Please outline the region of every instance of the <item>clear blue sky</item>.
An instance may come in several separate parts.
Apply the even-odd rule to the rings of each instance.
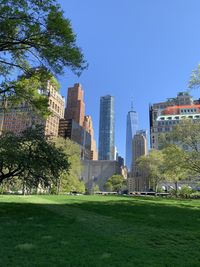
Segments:
[[[78,78],[70,71],[63,76],[58,78],[61,84],[61,93],[66,96],[67,92],[67,88],[78,82],[82,84],[85,94],[86,113],[92,115],[96,140],[98,142],[99,115],[99,106],[100,96],[110,94],[115,97],[116,131],[116,145],[120,154],[124,156],[125,150],[126,115],[130,108],[131,99],[133,96],[135,109],[139,114],[139,128],[149,130],[149,122],[148,109],[149,103],[164,101],[167,97],[175,97],[177,92],[186,90],[192,70],[195,69],[200,61],[200,0],[98,0],[58,0],[62,8],[65,12],[66,17],[70,19],[73,28],[77,36],[77,43],[82,49],[86,59],[89,64],[89,68]],[[192,93],[195,97],[200,97],[200,91],[196,91]]]

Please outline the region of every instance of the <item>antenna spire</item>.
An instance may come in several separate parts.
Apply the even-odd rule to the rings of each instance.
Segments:
[[[131,111],[133,111],[133,98],[131,98]]]

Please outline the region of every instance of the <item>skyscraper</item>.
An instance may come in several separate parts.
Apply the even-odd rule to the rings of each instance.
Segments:
[[[92,120],[91,116],[87,115],[84,118],[84,127],[86,130],[91,136],[91,160],[98,160],[98,154],[96,144],[96,142],[94,138],[94,131],[92,123]]]
[[[133,105],[131,108],[131,112],[130,110],[127,115],[126,128],[126,165],[129,171],[131,170],[132,158],[132,141],[135,134],[138,129],[138,113],[135,111],[133,111]]]
[[[65,111],[65,119],[72,119],[77,122],[80,126],[83,126],[84,122],[85,104],[84,105],[83,94],[83,90],[80,83],[76,83],[73,87],[69,88],[68,87],[67,105]]]
[[[92,123],[92,119],[90,115],[85,115],[84,91],[80,83],[76,83],[73,87],[68,88],[67,105],[65,111],[65,119],[60,120],[59,131],[59,135],[65,138],[69,138],[80,145],[82,150],[81,155],[82,155],[82,159],[86,159],[97,160],[97,154],[96,143],[94,137],[94,131]]]
[[[149,188],[148,178],[145,173],[140,171],[136,163],[137,160],[140,156],[147,155],[148,151],[147,140],[147,131],[145,130],[141,130],[137,131],[133,138],[132,149],[133,157],[132,166],[131,177],[128,178],[128,190],[129,192],[138,191],[147,191]]]
[[[99,134],[99,160],[114,160],[115,154],[115,127],[114,106],[114,97],[109,95],[100,98],[100,113]]]
[[[148,150],[147,141],[147,131],[145,130],[138,130],[134,136],[133,138],[132,149],[133,156],[132,167],[132,169],[133,173],[136,167],[136,162],[138,158],[144,155],[147,155]]]

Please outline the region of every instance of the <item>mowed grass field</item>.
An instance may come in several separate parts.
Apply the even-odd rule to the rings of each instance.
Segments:
[[[99,267],[110,266],[122,266],[175,267],[200,267],[200,201],[196,200],[187,201],[153,198],[138,198],[111,196],[0,196],[0,266],[34,266],[41,267],[50,266],[82,267],[95,266]]]

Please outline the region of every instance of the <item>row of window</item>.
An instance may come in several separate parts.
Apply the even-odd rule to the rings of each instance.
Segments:
[[[63,116],[64,112],[64,110],[61,110],[59,106],[60,105],[58,105],[55,103],[50,99],[49,103],[50,107],[62,116]]]
[[[158,122],[158,126],[165,125],[173,125],[179,123],[179,121],[173,121],[175,120],[171,121],[166,121]]]
[[[166,127],[162,127],[154,128],[152,129],[152,133],[163,132],[167,132],[171,131],[173,127],[168,127],[170,126]]]
[[[157,131],[160,132],[168,132],[172,130],[172,127],[164,127],[162,128],[158,128]]]
[[[193,115],[189,116],[182,116],[168,117],[161,117],[158,119],[163,121],[164,120],[177,120],[187,118],[193,119],[197,119],[200,118],[200,115]]]
[[[181,113],[190,113],[197,112],[197,109],[181,109]]]

